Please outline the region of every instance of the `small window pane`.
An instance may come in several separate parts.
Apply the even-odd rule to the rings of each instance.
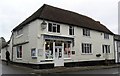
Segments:
[[[53,26],[53,32],[56,32],[56,26]]]
[[[52,24],[50,22],[48,25],[48,31],[51,32],[52,32]]]
[[[60,33],[60,25],[57,25],[57,32]]]
[[[74,27],[70,26],[69,27],[69,35],[74,35]]]
[[[36,56],[36,49],[34,48],[32,49],[31,50],[31,56]]]

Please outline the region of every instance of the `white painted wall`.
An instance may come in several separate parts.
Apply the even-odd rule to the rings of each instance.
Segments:
[[[23,45],[23,58],[21,60],[17,59],[16,58],[16,47],[14,47],[14,60],[15,62],[32,63],[40,63],[40,60],[44,60],[45,59],[44,56],[44,42],[43,35],[45,34],[50,35],[61,36],[65,37],[63,36],[75,38],[75,46],[71,49],[74,50],[75,50],[75,55],[72,55],[71,58],[70,62],[71,61],[83,61],[100,60],[104,60],[105,58],[104,59],[104,54],[102,52],[102,44],[110,45],[111,48],[110,48],[111,53],[109,55],[109,59],[114,59],[114,50],[113,41],[113,37],[111,34],[110,37],[107,41],[107,39],[104,39],[104,34],[103,32],[93,31],[95,30],[90,30],[90,37],[87,37],[83,36],[83,33],[82,28],[74,26],[75,34],[74,36],[70,36],[69,33],[69,25],[64,24],[60,24],[60,33],[51,33],[47,31],[47,28],[43,30],[42,31],[41,26],[42,20],[38,19],[30,23],[23,28],[23,35],[16,37],[18,36],[14,35],[14,44],[18,44],[22,42],[29,41],[29,43]],[[92,52],[94,53],[90,54],[82,54],[81,44],[83,43],[91,43],[92,45]],[[31,54],[31,50],[32,48],[36,48],[38,50],[36,51],[41,50],[41,56],[38,56],[37,59],[32,59]],[[98,58],[97,56],[96,58],[96,54],[101,54],[102,56]],[[49,22],[51,21],[47,21],[45,22]]]
[[[102,47],[103,43],[105,45],[110,45],[110,49],[111,53],[107,55],[109,56],[108,59],[114,59],[114,47],[113,36],[111,35],[109,35],[109,39],[104,39],[104,34],[103,32],[93,31],[95,30],[90,30],[90,37],[83,36],[83,32],[82,28],[76,26],[74,27],[75,33],[75,35],[74,36],[70,36],[68,30],[69,32],[69,25],[61,24],[60,25],[60,33],[51,33],[46,30],[42,33],[45,34],[59,36],[74,37],[75,39],[75,45],[72,50],[76,50],[75,51],[76,54],[71,56],[72,61],[84,61],[99,60],[105,60],[105,56],[102,52]],[[91,43],[92,45],[92,52],[94,53],[90,54],[82,54],[82,50],[81,45],[83,43]],[[101,54],[101,57],[97,58],[99,57],[96,57],[96,54]]]

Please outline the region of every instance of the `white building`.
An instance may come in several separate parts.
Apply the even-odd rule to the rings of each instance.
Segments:
[[[114,42],[115,46],[115,61],[116,63],[120,63],[120,35],[116,35],[114,36],[114,40],[115,44]]]
[[[64,63],[84,62],[89,61],[89,62],[100,61],[98,62],[103,61],[106,59],[110,61],[114,61],[114,46],[113,42],[114,38],[113,37],[113,33],[103,25],[99,22],[92,19],[86,16],[76,13],[62,9],[58,8],[48,5],[45,4],[32,15],[16,27],[13,29],[10,43],[11,59],[14,62],[24,63],[35,64],[54,64],[54,66],[64,66]]]
[[[1,58],[2,53],[1,55],[2,52],[2,46],[3,48],[6,44],[6,42],[4,38],[2,37],[0,37],[0,60]]]

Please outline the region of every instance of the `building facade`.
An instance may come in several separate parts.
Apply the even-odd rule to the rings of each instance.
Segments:
[[[64,66],[65,63],[76,62],[95,61],[114,60],[114,40],[113,33],[103,25],[99,22],[92,19],[86,16],[78,14],[73,12],[58,8],[48,5],[45,4],[32,15],[24,21],[19,25],[13,29],[10,43],[11,55],[11,60],[14,62],[24,63],[35,64],[54,64],[55,68],[57,66]]]
[[[120,63],[120,35],[115,35],[114,38],[115,50],[115,61],[116,63]]]

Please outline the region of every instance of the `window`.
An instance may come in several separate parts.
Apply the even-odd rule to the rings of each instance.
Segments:
[[[69,58],[71,53],[70,44],[72,43],[68,41],[69,42],[65,42],[64,45],[64,58]]]
[[[18,29],[16,33],[18,34],[16,35],[21,35],[23,32],[23,30],[21,29],[19,31]]]
[[[120,47],[120,42],[117,42],[118,48]]]
[[[17,46],[17,58],[22,58],[22,46]]]
[[[104,33],[104,39],[109,39],[109,34]]]
[[[73,26],[69,26],[69,35],[74,35],[74,27]]]
[[[37,56],[36,53],[36,48],[32,48],[31,51],[31,55],[32,57],[36,57]]]
[[[48,30],[49,32],[53,32],[60,33],[60,25],[52,23],[48,23]]]
[[[88,29],[83,29],[83,35],[86,36],[90,36],[90,30]]]
[[[82,53],[92,53],[92,44],[90,44],[82,43]]]
[[[45,55],[46,59],[52,59],[53,57],[53,42],[51,41],[46,41],[45,46]]]
[[[110,53],[110,45],[102,45],[103,53]]]

